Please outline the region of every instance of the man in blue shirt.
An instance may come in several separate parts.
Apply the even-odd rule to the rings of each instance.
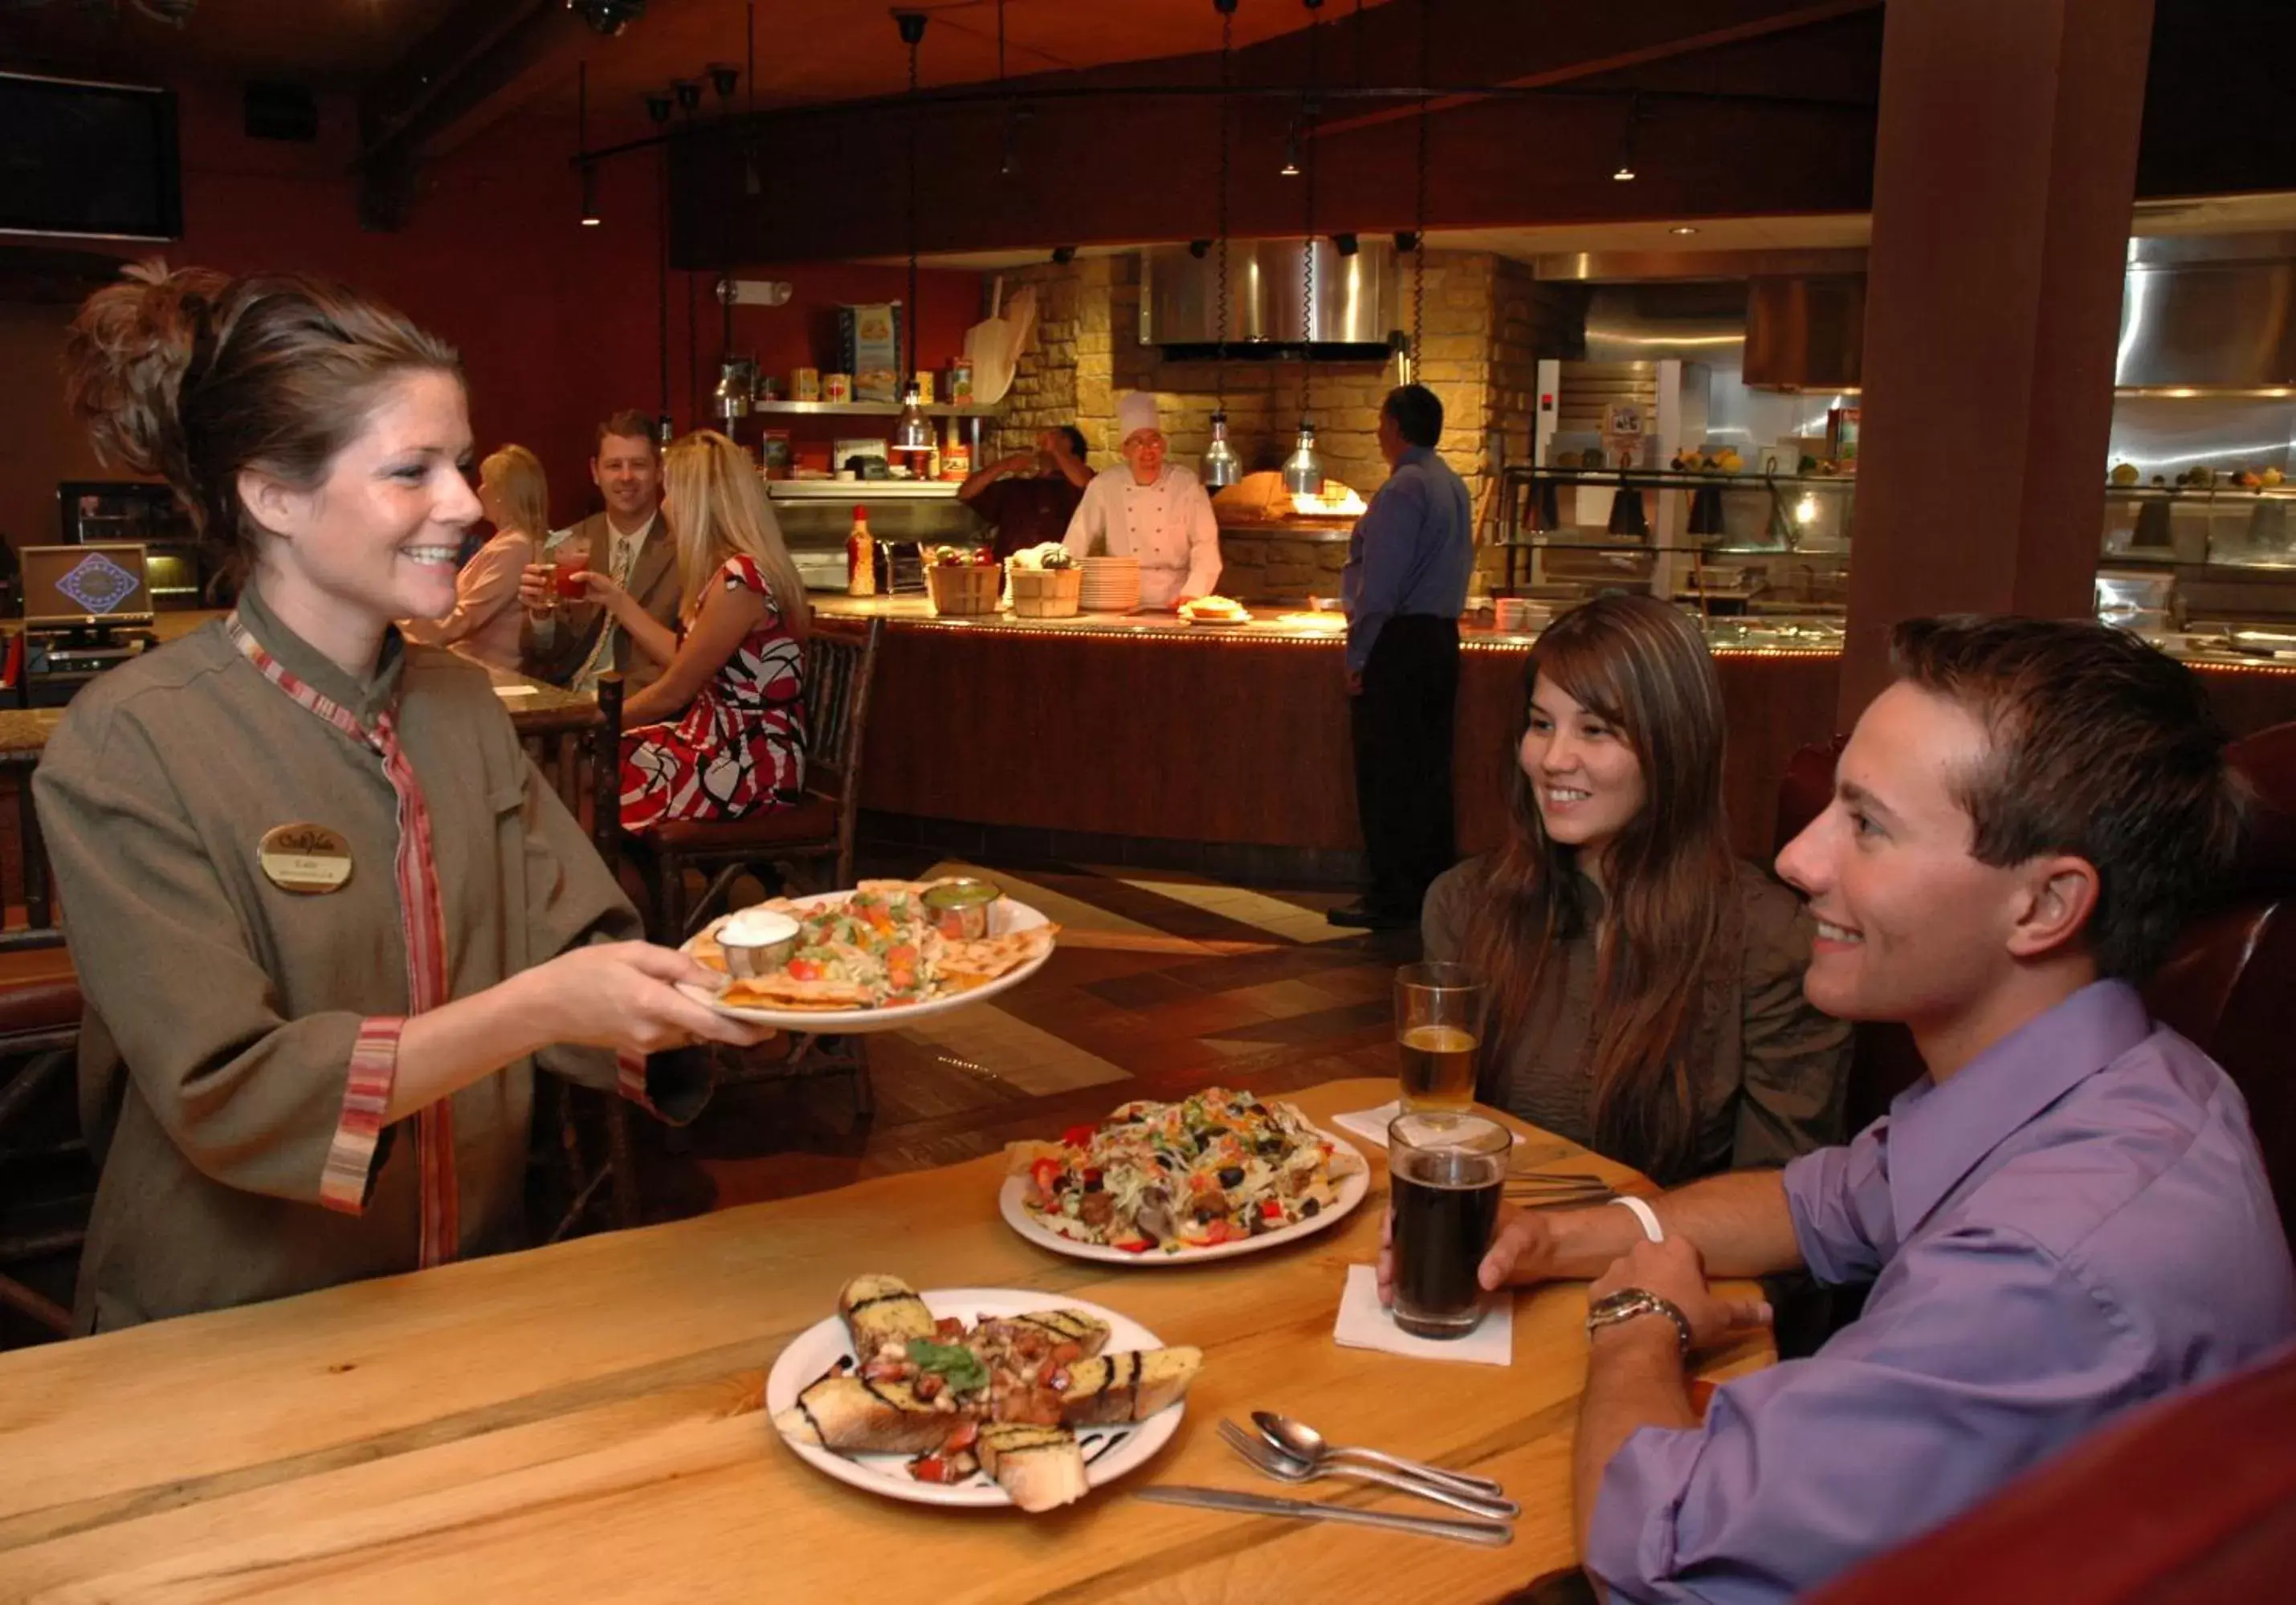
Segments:
[[[1360,901],[1328,912],[1333,924],[1377,929],[1416,926],[1426,887],[1454,861],[1452,764],[1459,647],[1457,627],[1473,562],[1472,499],[1463,480],[1435,452],[1444,420],[1440,399],[1421,385],[1390,390],[1382,405],[1376,438],[1391,472],[1353,532],[1341,589],[1349,621],[1345,655],[1357,798],[1369,870],[1369,887]]]

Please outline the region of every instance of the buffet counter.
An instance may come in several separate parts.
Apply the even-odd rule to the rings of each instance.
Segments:
[[[890,620],[868,725],[862,792],[873,835],[929,846],[1090,862],[1198,865],[1209,872],[1345,879],[1359,852],[1341,626],[1334,617],[1266,610],[1241,626],[1192,626],[1169,615],[1093,616],[1061,620],[936,617],[923,598],[819,598],[824,615]],[[1778,784],[1794,751],[1835,733],[1841,624],[1829,617],[1710,620],[1708,626],[1729,719],[1724,787],[1735,850],[1764,863],[1771,856]],[[1500,842],[1523,706],[1522,672],[1535,632],[1501,633],[1471,624],[1464,629],[1455,766],[1459,846],[1467,853]],[[2196,660],[2226,725],[2237,734],[2296,717],[2296,666],[2232,664]]]
[[[861,796],[874,835],[973,850],[1116,863],[1175,863],[1193,848],[1206,870],[1346,878],[1359,850],[1341,633],[1337,616],[1267,611],[1240,626],[1191,626],[1166,614],[1058,620],[935,617],[923,598],[816,599],[823,615],[890,621],[868,721]],[[1833,732],[1839,629],[1824,621],[1770,621],[1771,645],[1720,647],[1717,652],[1733,726],[1725,782],[1742,852],[1766,852],[1778,778],[1796,748]],[[1523,705],[1522,671],[1535,635],[1470,627],[1464,633],[1456,776],[1461,848],[1473,852],[1499,841]],[[926,826],[972,826],[972,836]]]

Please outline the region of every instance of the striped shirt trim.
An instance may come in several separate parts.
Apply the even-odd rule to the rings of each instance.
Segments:
[[[622,1097],[658,1118],[662,1117],[648,1095],[648,1070],[646,1057],[624,1049],[617,1052],[618,1090]]]
[[[395,1082],[398,1045],[406,1021],[404,1017],[369,1017],[361,1022],[349,1058],[347,1082],[340,1114],[323,1166],[319,1201],[331,1209],[355,1216],[364,1213],[372,1177],[372,1164]]]
[[[354,714],[286,669],[248,632],[235,610],[226,620],[226,631],[243,657],[290,698],[377,754],[398,800],[398,842],[394,868],[406,946],[407,995],[410,1014],[424,1012],[447,1001],[449,984],[443,900],[439,885],[430,815],[418,779],[398,741],[393,714],[384,710],[369,729]],[[415,1118],[420,1207],[418,1265],[427,1268],[455,1258],[459,1241],[459,1191],[450,1099],[439,1099],[419,1111]],[[340,1181],[333,1175],[336,1151],[358,1140],[351,1126],[352,1094],[361,1084],[360,1060],[355,1050],[347,1085],[345,1110],[331,1147],[322,1195],[331,1183],[340,1193]],[[390,1085],[387,1077],[363,1151],[357,1199],[364,1200],[366,1183],[364,1166],[371,1161]],[[399,1020],[390,1036],[390,1074],[394,1075]]]

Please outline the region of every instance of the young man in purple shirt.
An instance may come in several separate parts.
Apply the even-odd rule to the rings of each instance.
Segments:
[[[2189,671],[2130,637],[2090,624],[1963,618],[1913,621],[1895,632],[1896,683],[1866,711],[1840,763],[1833,802],[1778,859],[1819,921],[1806,994],[1831,1014],[1908,1025],[1930,1072],[1855,1141],[1771,1170],[1716,1176],[1655,1200],[1660,1241],[1620,1208],[1505,1220],[1481,1271],[1485,1284],[1590,1277],[1590,1372],[1577,1432],[1574,1484],[1584,1564],[1616,1601],[1783,1601],[1948,1518],[2116,1413],[2257,1357],[2296,1335],[2290,1256],[2239,1092],[2198,1047],[2150,1020],[2136,988],[2232,862],[2240,827],[2239,800],[2203,692]],[[1684,1352],[1769,1312],[1716,1297],[1705,1276],[1751,1277],[1805,1266],[1824,1283],[1872,1283],[1863,1314],[1818,1352],[1725,1385],[1701,1421],[1685,1386]]]

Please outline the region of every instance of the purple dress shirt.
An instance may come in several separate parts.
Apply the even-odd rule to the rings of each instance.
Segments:
[[[1780,1601],[1945,1520],[2123,1410],[2260,1357],[2296,1332],[2296,1277],[2240,1093],[2194,1044],[2152,1022],[2135,989],[2096,982],[1993,1046],[1940,1086],[1921,1080],[1854,1142],[1800,1157],[1783,1175],[1803,1259],[1824,1283],[1873,1282],[1864,1314],[1811,1358],[1785,1363],[1718,1388],[1699,1429],[1639,1429],[1604,1470],[1585,1564],[1626,1601]]]

